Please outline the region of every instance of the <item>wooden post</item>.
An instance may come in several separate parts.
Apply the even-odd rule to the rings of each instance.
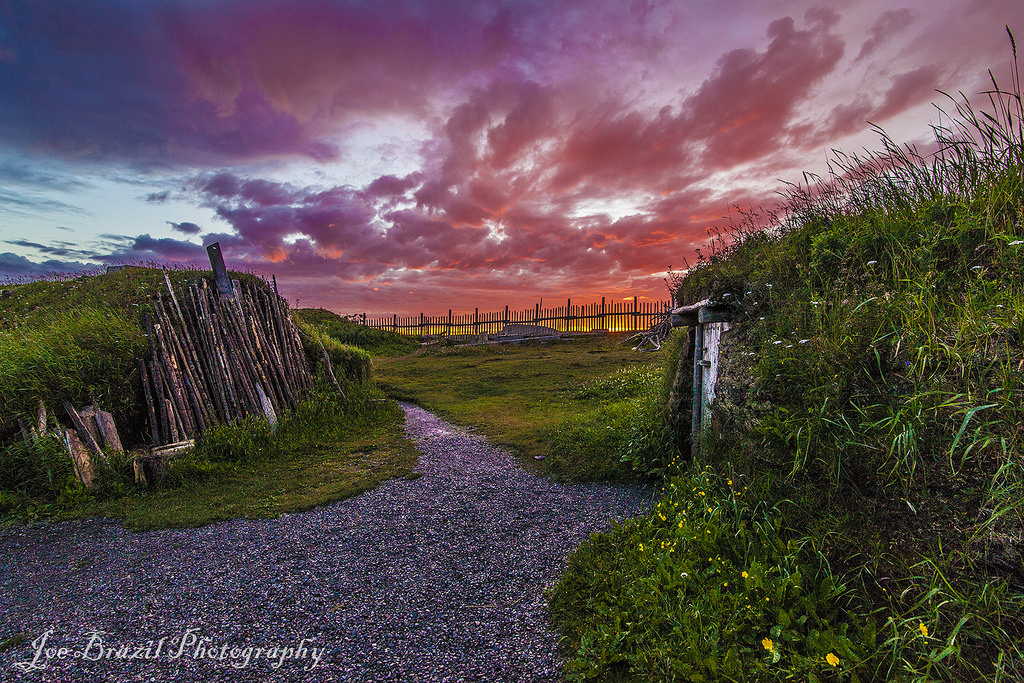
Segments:
[[[479,309],[477,306],[474,313],[474,335],[479,335]]]
[[[397,333],[397,314],[393,314],[392,327],[392,331]]]
[[[47,420],[47,410],[44,403],[40,398],[37,412],[36,431],[40,437],[46,434]]]
[[[218,292],[221,297],[233,297],[234,292],[230,278],[228,276],[222,253],[218,242],[215,242],[207,247],[208,256],[212,267]]]
[[[698,323],[695,329],[693,388],[691,426],[690,436],[691,440],[691,457],[696,459],[699,455],[699,446],[701,419],[701,403],[703,379],[703,332],[704,324]]]
[[[141,359],[140,364],[140,375],[144,394],[144,398],[147,408],[151,439],[153,444],[157,444],[161,442],[160,433],[160,423],[154,406],[152,393],[150,387],[145,361]]]

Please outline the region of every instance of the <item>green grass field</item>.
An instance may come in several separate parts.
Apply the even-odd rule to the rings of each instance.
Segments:
[[[379,385],[391,397],[416,402],[454,422],[476,428],[494,442],[511,447],[526,467],[567,479],[592,479],[629,475],[633,470],[621,458],[630,454],[630,436],[659,428],[662,408],[664,352],[636,352],[623,343],[627,335],[615,334],[544,343],[426,347],[406,357],[375,359],[375,372]]]

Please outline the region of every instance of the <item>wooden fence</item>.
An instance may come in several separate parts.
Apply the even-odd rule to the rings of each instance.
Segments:
[[[606,302],[605,298],[599,303],[573,305],[570,298],[565,307],[543,308],[538,303],[533,309],[511,310],[507,305],[503,311],[481,313],[478,307],[473,313],[453,315],[450,309],[447,316],[428,316],[424,315],[404,317],[393,315],[389,317],[367,318],[364,313],[360,322],[369,327],[413,335],[429,335],[450,336],[513,333],[516,325],[537,325],[551,328],[560,332],[590,332],[600,330],[615,332],[644,330],[659,322],[670,306],[670,302],[639,302],[635,296],[632,301]]]
[[[155,316],[147,321],[147,331],[153,360],[139,363],[144,393],[153,445],[176,443],[192,438],[213,424],[222,424],[246,415],[263,415],[273,422],[287,408],[294,408],[301,396],[313,383],[296,326],[289,313],[286,302],[276,292],[266,292],[254,287],[236,286],[230,296],[221,295],[203,279],[177,295],[165,273],[169,300],[158,294],[155,303]]]

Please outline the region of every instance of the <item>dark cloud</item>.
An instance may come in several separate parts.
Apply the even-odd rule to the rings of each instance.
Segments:
[[[25,159],[9,157],[0,157],[0,183],[7,185],[18,185],[30,187],[36,190],[43,189],[60,191],[65,192],[81,190],[89,186],[80,177],[65,171],[52,168],[48,164],[32,163]]]
[[[322,161],[337,158],[339,151],[329,137],[354,117],[389,112],[428,111],[431,97],[476,72],[497,70],[520,49],[515,15],[494,2],[468,4],[455,1],[366,3],[350,0],[334,3],[281,3],[276,0],[222,1],[199,4],[164,0],[144,4],[128,0],[73,0],[61,3],[16,3],[7,7],[6,36],[11,46],[0,62],[0,136],[15,148],[58,155],[69,159],[124,160],[140,166],[185,163],[210,165],[271,156],[296,155]],[[519,6],[535,15],[537,7]]]
[[[202,230],[202,228],[196,224],[191,222],[185,222],[177,223],[169,221],[165,221],[173,230],[189,235],[194,235],[199,234]]]
[[[27,258],[10,252],[0,253],[0,277],[16,280],[33,279],[64,274],[74,274],[94,270],[96,266],[74,261],[49,260],[37,263],[31,261]]]
[[[423,179],[423,174],[418,172],[401,178],[391,175],[385,175],[377,178],[366,187],[366,193],[372,197],[376,198],[381,197],[394,197],[403,195],[421,184]]]
[[[0,187],[0,212],[5,212],[17,215],[27,215],[44,212],[58,212],[78,214],[86,213],[79,207],[50,197],[22,192],[13,192]]]

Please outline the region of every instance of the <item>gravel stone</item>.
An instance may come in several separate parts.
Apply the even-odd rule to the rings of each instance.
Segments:
[[[655,493],[651,487],[605,483],[559,484],[523,471],[506,451],[415,406],[404,405],[407,432],[421,450],[416,479],[393,479],[364,494],[307,512],[271,519],[235,520],[198,528],[136,533],[105,519],[0,529],[0,639],[26,632],[27,640],[0,652],[0,681],[554,681],[562,679],[557,633],[551,627],[543,593],[563,571],[568,554],[592,533],[647,510]],[[44,652],[36,662],[46,668],[31,669],[37,643],[48,633]],[[314,668],[313,648],[323,650]]]

